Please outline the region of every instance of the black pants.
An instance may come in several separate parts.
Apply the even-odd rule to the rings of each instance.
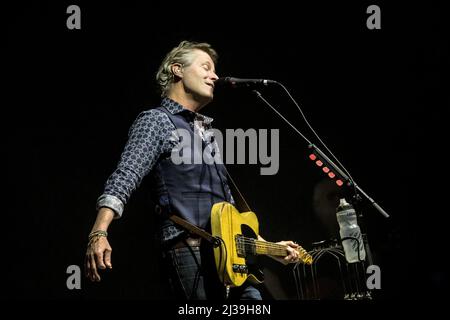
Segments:
[[[185,247],[167,250],[163,254],[163,260],[175,300],[206,300],[221,301],[225,300],[226,294],[225,288],[218,277],[212,252],[212,249],[207,246],[203,247]],[[228,299],[231,300],[262,300],[260,291],[251,285],[244,283],[241,287],[231,288]]]

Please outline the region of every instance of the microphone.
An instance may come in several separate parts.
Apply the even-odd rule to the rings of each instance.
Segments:
[[[233,87],[231,88],[243,87],[252,88],[264,86],[268,86],[270,84],[275,84],[279,83],[273,80],[261,79],[245,79],[229,77],[224,77],[217,80],[216,80],[214,84],[220,86],[227,85]]]

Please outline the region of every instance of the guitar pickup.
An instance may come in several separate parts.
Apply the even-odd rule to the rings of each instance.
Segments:
[[[235,235],[235,240],[237,255],[242,258],[246,256],[246,254],[244,244],[241,240],[242,236],[243,235]]]
[[[242,273],[247,274],[248,272],[248,267],[245,265],[232,264],[234,265],[232,266],[233,272],[238,273]]]

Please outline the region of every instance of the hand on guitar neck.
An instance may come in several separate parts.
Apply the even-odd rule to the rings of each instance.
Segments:
[[[289,264],[290,263],[297,263],[299,260],[299,253],[297,250],[300,246],[296,243],[292,241],[281,241],[276,243],[282,245],[286,246],[286,249],[289,254],[283,258],[278,256],[269,255],[271,258],[285,265]],[[258,240],[266,242],[265,238],[264,240],[259,234],[258,236]]]

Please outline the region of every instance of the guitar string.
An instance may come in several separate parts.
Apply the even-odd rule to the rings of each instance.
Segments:
[[[272,243],[268,243],[263,241],[245,237],[241,237],[238,241],[240,242],[244,242],[246,244],[254,244],[258,246],[264,246],[273,248],[286,249],[287,249],[288,246],[287,245]]]
[[[272,249],[284,254],[287,250],[287,245],[268,243],[266,243],[259,240],[255,240],[251,238],[242,237],[239,241],[240,244],[253,244],[257,247],[261,248],[262,249]],[[305,249],[300,246],[297,250],[304,254],[308,254]]]
[[[269,252],[275,255],[278,255],[282,256],[287,255],[287,250],[285,249],[276,248],[272,248]],[[266,250],[271,248],[267,247],[262,247],[258,246],[254,249],[256,249],[256,251],[261,250]],[[245,251],[244,247],[243,249],[242,247],[241,249]],[[242,243],[243,246],[246,244]]]
[[[285,253],[287,250],[287,246],[279,244],[269,244],[262,242],[257,242],[247,239],[243,239],[238,241],[240,242],[238,243],[245,244],[253,244],[257,247],[264,248],[269,248],[281,252]]]
[[[303,249],[298,251],[299,255],[299,259],[303,261],[308,261],[311,256],[310,255],[307,251],[302,248]],[[277,254],[281,256],[286,255],[287,251],[286,248],[282,249],[283,248],[275,248],[277,249],[272,249],[272,254],[277,255]],[[265,248],[258,248],[261,249],[268,249],[269,247],[270,246],[265,246]],[[252,244],[254,243],[252,242],[246,242]],[[243,244],[245,244],[244,242]],[[258,246],[257,244],[256,246]],[[257,247],[256,249],[258,249]],[[245,252],[245,249],[244,250]]]
[[[260,243],[256,243],[252,241],[241,240],[240,243],[245,245],[246,244],[251,244],[261,248],[269,248],[274,250],[283,251],[287,251],[287,247],[289,246],[282,245],[270,244]]]

